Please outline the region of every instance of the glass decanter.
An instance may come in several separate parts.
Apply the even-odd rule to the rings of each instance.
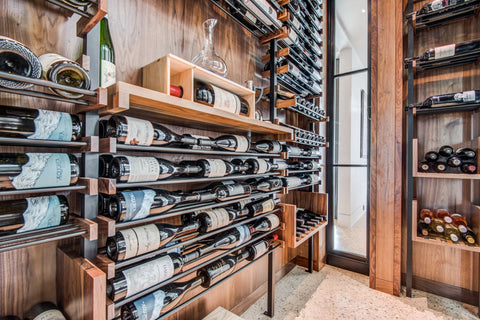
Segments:
[[[227,75],[227,67],[225,61],[215,52],[213,39],[214,29],[218,19],[208,19],[203,23],[204,39],[204,47],[198,55],[193,58],[192,62],[199,66],[204,68],[224,77]]]

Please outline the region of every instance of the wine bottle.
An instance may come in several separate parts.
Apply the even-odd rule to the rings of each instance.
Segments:
[[[41,302],[36,304],[28,311],[24,315],[24,320],[43,320],[47,319],[58,320],[66,320],[66,319],[61,310],[52,302],[47,301],[45,302]]]
[[[423,223],[429,224],[431,223],[434,217],[433,213],[431,210],[427,209],[421,209],[421,210],[419,214],[420,219],[421,219],[425,222]]]
[[[423,160],[419,162],[418,167],[418,172],[429,172],[432,167],[432,163],[426,160]]]
[[[245,164],[249,167],[246,171],[247,174],[264,174],[271,171],[273,167],[272,163],[264,159],[258,158],[250,158],[245,160]]]
[[[477,172],[477,166],[475,163],[471,162],[463,162],[463,163],[460,168],[463,173],[472,174],[478,173]]]
[[[432,231],[439,234],[443,234],[445,229],[445,223],[442,219],[434,218],[430,224],[430,227]]]
[[[419,15],[434,11],[442,9],[448,6],[448,0],[434,0],[432,1],[427,3],[423,6],[421,10],[417,11],[418,16]]]
[[[258,179],[247,180],[246,182],[250,184],[251,185],[253,190],[268,192],[280,189],[283,185],[282,179],[273,177],[271,178]]]
[[[99,193],[98,196],[98,215],[108,216],[108,207],[110,199],[110,195],[102,194],[104,193]]]
[[[0,136],[5,137],[62,141],[76,141],[80,139],[82,125],[78,116],[66,113],[39,109],[33,109],[17,107],[4,106],[0,106]]]
[[[210,177],[208,178],[217,177],[222,177],[231,174],[235,173],[235,169],[234,165],[227,161],[222,159],[202,159],[194,161],[182,161],[179,165],[179,167],[190,167],[192,168],[197,167],[202,169],[195,174],[191,174],[191,176],[198,177]]]
[[[48,53],[42,55],[38,58],[42,66],[42,75],[44,79],[63,85],[86,90],[90,89],[91,81],[87,71],[84,69],[77,63],[60,55],[52,53]],[[51,88],[53,92],[61,96],[72,99],[78,99],[84,96],[82,95],[84,94],[71,92],[66,90]]]
[[[100,54],[99,71],[100,77],[99,82],[99,86],[104,88],[108,87],[112,85],[116,82],[116,76],[115,53],[114,48],[112,42],[108,22],[108,18],[106,14],[100,22]]]
[[[280,202],[280,199],[275,198],[275,199],[268,198],[270,199],[265,199],[247,204],[246,207],[248,210],[249,215],[253,217],[254,216],[268,212],[274,210],[275,206]]]
[[[220,183],[209,191],[216,196],[215,200],[220,201],[226,201],[238,198],[247,196],[251,194],[252,188],[251,186],[245,183],[240,183],[226,184]]]
[[[468,229],[468,225],[466,220],[464,216],[458,213],[455,213],[451,215],[452,223],[461,233],[466,233]]]
[[[79,173],[79,168],[77,159],[74,155],[59,153],[39,153],[9,154],[0,154],[0,181],[1,179],[0,189],[27,189],[36,188],[57,187],[73,185],[78,181]]]
[[[476,157],[476,153],[473,149],[464,147],[466,148],[460,148],[456,150],[455,155],[461,159],[464,160],[474,160]]]
[[[471,40],[473,41],[468,41],[460,43],[446,45],[444,46],[427,49],[422,56],[416,58],[421,61],[426,61],[442,59],[470,52],[476,50],[480,48],[480,40]]]
[[[471,228],[467,227],[467,232],[461,234],[462,239],[469,245],[475,245],[476,241],[476,237],[474,233]]]
[[[447,163],[445,162],[446,161],[440,160],[433,163],[433,170],[438,173],[444,173],[447,169]]]
[[[249,0],[237,0],[240,2],[256,15],[258,18],[264,25],[271,26],[275,23],[280,26],[281,22],[277,18],[277,13],[275,9],[265,0],[255,0],[255,4]],[[250,20],[255,21],[255,17],[247,10],[247,16]],[[261,10],[256,6],[258,5],[263,9]],[[264,11],[267,15],[263,14]]]
[[[18,316],[12,315],[5,315],[7,316],[0,317],[0,320],[21,320]]]
[[[107,238],[106,246],[107,250],[107,256],[114,261],[122,261],[128,259],[150,252],[154,251],[165,245],[177,237],[178,237],[196,232],[200,225],[199,221],[195,221],[189,224],[175,225],[157,223],[159,224],[150,224],[122,230],[116,232],[115,236]]]
[[[462,165],[462,161],[459,157],[454,155],[454,156],[449,157],[447,160],[447,164],[449,167],[456,168],[460,167]]]
[[[252,234],[256,232],[266,232],[270,231],[274,229],[280,225],[280,221],[279,217],[275,214],[269,214],[255,221],[253,224],[249,224],[250,234]]]
[[[4,36],[0,36],[0,71],[21,76],[37,79],[41,77],[42,69],[41,65],[36,55],[26,47],[26,46],[19,42]],[[34,85],[32,84],[24,82],[4,79],[0,79],[0,86],[12,89],[25,89]]]
[[[476,102],[474,103],[480,102],[480,90],[471,90],[473,91],[468,91],[439,95],[429,97],[421,103],[414,106],[428,108],[433,107],[439,105],[454,104],[470,102]]]
[[[433,212],[435,218],[440,219],[445,221],[446,223],[451,224],[453,220],[449,211],[445,209],[435,209]]]
[[[248,101],[241,97],[228,91],[211,84],[206,83],[196,82],[195,85],[195,101],[201,103],[211,106],[214,108],[236,114],[248,115],[250,108]]]
[[[279,141],[271,140],[262,140],[255,143],[252,143],[252,148],[257,151],[265,153],[280,153],[282,150],[282,146]]]
[[[282,151],[287,153],[289,157],[306,156],[308,156],[308,152],[304,150],[303,150],[297,146],[289,145],[283,145],[283,149]]]
[[[116,179],[120,182],[143,182],[154,181],[169,178],[178,175],[190,175],[200,173],[203,169],[199,166],[186,164],[180,165],[175,164],[167,160],[151,157],[118,156],[113,158],[110,167],[110,177]]]
[[[274,234],[272,236],[265,238],[262,239],[247,247],[246,250],[247,250],[249,254],[247,258],[245,259],[248,261],[252,261],[256,259],[261,256],[268,251],[268,250],[278,238],[278,235]]]
[[[459,231],[454,225],[447,223],[445,226],[444,234],[446,239],[454,242],[458,242],[460,240],[461,236]]]
[[[287,74],[293,78],[294,79],[298,80],[303,81],[303,80],[305,76],[304,75],[298,67],[293,63],[285,59],[279,61],[277,65],[277,69],[283,66],[288,66],[288,72],[282,74]],[[264,71],[266,71],[270,70],[270,63],[266,63],[264,66]]]
[[[423,236],[428,236],[429,234],[429,225],[422,220],[419,220],[417,224],[417,233]]]
[[[230,207],[226,207],[224,208],[219,208],[211,209],[196,211],[194,219],[196,221],[200,224],[198,231],[201,233],[209,232],[230,225],[236,218],[243,217],[249,214],[249,210],[246,208],[236,210]]]
[[[438,152],[438,153],[440,156],[448,158],[454,155],[454,150],[451,146],[445,145],[441,147],[440,148]]]
[[[186,254],[182,256],[184,262],[189,263],[212,252],[216,250],[226,250],[231,249],[237,247],[251,239],[251,235],[249,226],[245,225],[240,225],[233,228],[218,235],[211,240],[207,240],[207,244],[201,246]]]
[[[40,229],[56,226],[63,225],[67,223],[69,216],[69,205],[66,197],[62,195],[54,195],[50,196],[46,196],[4,201],[0,202],[0,234],[5,235],[5,234],[18,233]]]
[[[183,92],[183,87],[181,86],[170,85],[170,95],[180,98],[184,97],[183,96],[184,90]]]
[[[213,148],[224,150],[236,152],[245,152],[249,149],[250,145],[249,141],[246,136],[232,135],[224,135],[214,139],[206,139],[202,138],[198,139],[199,146],[204,147],[215,147]]]
[[[107,154],[103,154],[99,156],[99,177],[102,177],[111,178],[110,175],[110,169],[112,161],[114,157],[113,155]]]
[[[184,264],[182,257],[176,253],[171,253],[158,257],[157,257],[146,262],[144,261],[141,263],[118,272],[113,279],[107,280],[107,295],[113,302],[123,298],[129,297],[170,278],[181,270]]]
[[[165,190],[159,190],[144,189],[140,190],[118,192],[117,194],[110,197],[107,210],[109,217],[117,221],[129,221],[142,219],[151,215],[159,214],[169,210],[180,203],[201,201],[202,197],[199,193],[187,193],[173,192]]]

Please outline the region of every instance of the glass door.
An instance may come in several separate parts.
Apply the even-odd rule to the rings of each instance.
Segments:
[[[368,274],[368,255],[369,251],[368,240],[370,157],[370,116],[369,112],[370,90],[369,45],[368,29],[369,23],[369,0],[329,0],[328,5],[329,38],[328,49],[328,87],[327,91],[328,111],[330,118],[327,136],[332,137],[332,142],[327,152],[327,182],[329,198],[329,225],[327,229],[327,263],[361,273]]]

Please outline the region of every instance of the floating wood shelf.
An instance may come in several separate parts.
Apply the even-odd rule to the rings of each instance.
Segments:
[[[102,267],[100,267],[107,275],[107,279],[112,279],[115,275],[115,270],[122,269],[147,259],[153,258],[177,248],[189,246],[196,243],[201,240],[211,237],[238,226],[246,224],[261,218],[269,214],[280,212],[280,209],[276,209],[266,213],[245,219],[239,220],[232,224],[227,226],[207,233],[201,234],[192,238],[191,235],[187,235],[188,240],[179,243],[174,245],[167,246],[163,246],[154,251],[143,254],[124,261],[115,262],[111,260],[106,256],[100,259],[104,262]],[[172,239],[172,242],[177,240],[179,239]],[[114,272],[108,272],[113,269]],[[195,236],[195,233],[191,234]]]
[[[213,150],[206,150],[196,149],[167,147],[155,146],[147,146],[133,145],[123,144],[117,143],[115,138],[101,138],[100,141],[100,153],[116,153],[117,151],[145,152],[173,153],[190,154],[218,155],[222,156],[237,157],[241,157],[245,156],[252,157],[266,157],[273,158],[280,157],[281,154],[270,153],[252,152],[236,152]]]
[[[328,225],[327,221],[322,222],[300,238],[296,236],[296,218],[297,206],[311,211],[321,215],[326,215],[327,205],[327,194],[321,193],[315,193],[296,191],[299,195],[294,197],[294,202],[297,204],[281,204],[282,210],[280,214],[285,225],[285,230],[281,231],[281,239],[285,241],[287,247],[292,248],[296,248],[318,232],[323,229]]]
[[[449,179],[457,179],[476,180],[480,180],[480,174],[478,170],[476,174],[456,173],[452,173],[448,172],[444,173],[428,172],[418,172],[418,139],[412,139],[412,155],[414,164],[412,170],[412,176],[419,178],[426,178]],[[474,143],[473,149],[477,151],[478,155],[478,146],[480,146],[480,138],[478,138],[472,142]],[[479,164],[479,158],[477,155],[477,168]]]
[[[99,191],[102,193],[111,195],[116,193],[117,189],[121,189],[143,187],[152,187],[166,185],[191,183],[210,182],[230,180],[243,180],[251,178],[265,177],[270,176],[275,176],[281,174],[278,172],[271,172],[266,174],[258,175],[254,174],[250,175],[231,175],[222,177],[214,178],[178,178],[155,181],[146,182],[126,183],[117,183],[116,179],[106,178],[99,178]]]
[[[419,15],[418,16],[416,12],[412,14],[407,16],[407,18],[412,19],[414,28],[417,30],[421,30],[427,28],[444,24],[478,14],[480,4],[480,0],[476,0],[454,5],[450,5],[445,8],[433,11],[432,12]]]
[[[262,121],[216,109],[205,105],[152,90],[129,84],[122,82],[118,82],[109,89],[109,108],[102,110],[104,114],[123,112],[136,114],[145,116],[145,118],[158,120],[164,123],[174,123],[178,125],[210,130],[215,129],[228,130],[228,132],[245,134],[249,132],[254,133],[272,135],[278,140],[285,141],[290,141],[293,137],[293,131],[288,128]]]
[[[460,54],[453,56],[439,59],[435,59],[427,61],[422,61],[413,59],[406,59],[405,62],[407,68],[411,63],[415,72],[424,72],[443,68],[454,67],[478,62],[480,58],[480,48],[466,53]]]
[[[0,146],[15,146],[34,147],[57,148],[71,148],[80,149],[77,151],[86,153],[89,152],[99,152],[99,137],[93,136],[87,137],[81,138],[81,141],[62,141],[42,140],[26,139],[18,138],[0,137]]]
[[[463,112],[474,111],[480,108],[480,103],[461,103],[463,104],[458,104],[439,106],[435,106],[428,108],[423,108],[417,107],[413,105],[409,107],[414,109],[414,115],[419,116],[424,115],[439,114],[446,113]]]
[[[480,247],[477,242],[474,246],[470,246],[466,244],[461,240],[455,244],[452,240],[447,240],[440,236],[432,236],[422,237],[417,234],[418,208],[417,200],[412,200],[412,210],[413,214],[412,225],[412,240],[415,242],[436,245],[458,249],[467,251],[478,252],[480,253]],[[480,208],[477,207],[477,211],[476,214],[478,218],[480,212]],[[478,235],[478,228],[474,227],[476,230]],[[478,236],[477,241],[478,243]]]

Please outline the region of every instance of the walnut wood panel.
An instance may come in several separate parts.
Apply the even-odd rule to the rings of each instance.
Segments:
[[[425,243],[415,242],[413,246],[413,273],[414,277],[430,280],[471,290],[478,290],[478,253],[471,252]],[[418,141],[418,160],[422,157],[425,152],[437,149],[443,145],[451,145],[455,147],[465,144],[479,136],[478,113],[472,112],[450,113],[438,115],[418,116],[415,121],[415,130]],[[478,204],[479,198],[480,185],[478,181],[450,179],[439,179],[417,178],[414,193],[418,201],[418,208],[432,208],[445,207],[466,215],[467,220],[474,221],[478,218],[472,209],[471,202]],[[480,80],[480,69],[478,64],[471,64],[462,66],[437,70],[415,74],[414,98],[415,102],[419,102],[433,95],[478,89],[478,84]],[[416,32],[415,37],[415,55],[421,55],[426,49],[480,38],[480,16],[472,17],[440,26]],[[419,1],[414,3],[414,10],[418,10],[428,1]],[[402,272],[406,271],[406,262],[404,257],[402,263]],[[406,256],[406,249],[404,245],[402,256]],[[406,238],[406,228],[402,232]]]
[[[401,229],[402,153],[402,116],[403,112],[402,99],[403,92],[402,83],[403,70],[402,65],[402,28],[403,18],[402,3],[394,0],[382,1],[373,0],[371,4],[371,61],[372,115],[371,167],[370,252],[370,286],[379,290],[396,295],[400,294]]]

